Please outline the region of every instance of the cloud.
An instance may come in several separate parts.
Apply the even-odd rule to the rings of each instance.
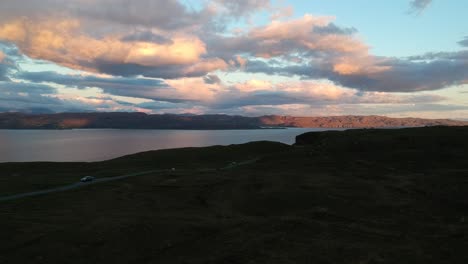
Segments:
[[[114,87],[119,87],[128,89],[145,88],[168,88],[168,86],[165,82],[161,80],[141,78],[111,77],[100,77],[92,75],[83,75],[61,74],[51,71],[46,72],[22,72],[18,73],[13,77],[20,79],[36,83],[53,83],[63,85],[69,87],[74,87],[82,89],[85,88],[96,87],[106,89],[110,89]]]
[[[368,70],[377,71],[385,69],[372,63],[374,58],[368,55],[369,47],[356,37],[356,29],[352,28],[339,27],[333,23],[334,17],[305,15],[304,17],[283,21],[274,21],[267,25],[253,28],[249,31],[239,35],[227,36],[212,35],[204,38],[209,55],[221,58],[241,69],[247,64],[245,58],[260,58],[271,62],[275,60],[279,63],[288,64],[299,64],[309,63],[320,64],[324,61],[337,64],[337,70],[356,71]],[[239,61],[239,55],[244,57],[243,62]],[[348,66],[352,64],[353,70]]]
[[[408,92],[440,89],[452,85],[466,84],[467,61],[463,52],[452,53],[448,59],[446,54],[427,60],[403,58],[377,57],[369,53],[369,47],[358,38],[356,29],[335,25],[333,17],[305,15],[303,17],[281,21],[274,21],[263,26],[258,26],[238,35],[228,36],[211,32],[206,33],[177,31],[166,32],[155,28],[134,29],[124,33],[116,31],[111,34],[101,35],[88,28],[79,20],[73,18],[65,19],[55,16],[40,20],[22,18],[13,20],[0,25],[0,39],[15,43],[20,50],[32,58],[51,61],[70,68],[111,75],[128,77],[141,75],[145,77],[171,79],[201,77],[209,75],[216,71],[243,71],[291,76],[298,76],[308,79],[328,79],[340,85],[367,91]],[[258,9],[268,7],[269,1],[249,1],[245,3]],[[235,1],[218,1],[224,6],[237,5]]]
[[[125,36],[121,38],[121,41],[126,42],[147,42],[159,44],[163,45],[168,44],[170,45],[174,43],[173,42],[172,40],[168,38],[148,30],[146,31],[137,31]]]
[[[258,11],[259,10],[266,9],[271,7],[271,0],[215,0],[214,3],[220,5],[217,7],[221,9],[221,13],[231,15],[237,17],[244,16]]]
[[[175,90],[162,80],[139,78],[113,77],[99,77],[91,75],[66,75],[53,72],[22,72],[15,75],[16,78],[36,83],[50,83],[62,85],[69,88],[77,88],[82,89],[95,87],[102,89],[105,93],[109,94],[129,97],[151,99],[172,102],[177,102],[184,101],[183,96],[177,94]]]
[[[13,71],[17,70],[17,67],[13,60],[12,60],[9,55],[8,57],[6,53],[0,49],[0,82],[3,81],[8,81],[10,80],[9,76]],[[0,48],[5,48],[6,50],[6,47],[0,44]]]
[[[447,54],[428,54],[424,60],[413,58],[404,59],[392,58],[381,58],[381,60],[376,62],[378,67],[384,67],[385,70],[375,72],[367,70],[360,72],[351,72],[349,75],[342,72],[325,72],[324,77],[346,86],[369,91],[404,92],[411,92],[437,90],[443,88],[460,85],[468,83],[468,53],[464,51]]]
[[[74,17],[81,20],[102,21],[123,25],[155,27],[166,30],[173,30],[202,24],[211,19],[210,10],[205,8],[200,11],[196,11],[190,10],[179,1],[175,0],[140,0],[136,1],[120,0],[27,0],[20,1],[12,0],[1,0],[0,5],[3,19],[9,19],[24,16],[31,18],[39,16],[47,16],[61,14],[65,17]]]
[[[14,75],[15,79],[20,79],[35,83],[64,85],[64,87],[81,89],[95,87],[100,88],[103,94],[137,98],[148,99],[159,102],[163,105],[175,105],[179,108],[203,107],[207,109],[230,109],[248,106],[272,105],[307,104],[321,105],[330,104],[398,104],[412,102],[437,102],[446,99],[439,96],[429,95],[392,95],[388,93],[372,92],[362,92],[358,90],[337,86],[332,83],[327,83],[312,81],[287,81],[278,83],[265,80],[259,80],[253,79],[245,82],[226,85],[214,75],[192,78],[185,78],[165,81],[145,78],[101,77],[90,75],[68,75],[51,72],[23,72]],[[153,103],[150,109],[160,109]],[[143,108],[149,104],[133,106]]]
[[[245,70],[253,73],[266,73],[272,75],[297,76],[307,79],[317,79],[324,78],[346,87],[354,88],[365,91],[410,92],[436,90],[447,87],[461,85],[468,83],[468,51],[461,51],[457,52],[437,53],[431,53],[420,56],[409,57],[405,59],[378,57],[370,56],[361,58],[359,63],[352,64],[352,56],[347,64],[346,59],[342,64],[331,61],[323,61],[319,63],[309,63],[298,65],[275,65],[265,62],[257,60],[253,60],[248,62]]]
[[[136,1],[122,0],[26,0],[19,1],[13,0],[1,0],[0,5],[1,14],[0,22],[9,20],[22,16],[31,18],[55,16],[60,13],[63,17],[72,17],[82,21],[87,21],[92,27],[99,23],[118,25],[131,28],[139,27],[152,28],[166,31],[208,29],[224,28],[230,19],[239,19],[247,17],[256,12],[270,7],[270,0],[221,0],[203,1],[199,7],[190,6],[190,1],[168,0],[140,0]]]
[[[129,107],[119,104],[112,100],[106,100],[90,99],[83,97],[75,96],[72,98],[63,98],[52,96],[44,96],[40,95],[38,96],[10,95],[12,94],[4,95],[2,94],[3,98],[0,98],[0,112],[7,112],[40,113],[78,112],[91,112],[100,111],[115,112],[119,111],[130,112],[145,110],[135,107]]]
[[[271,15],[271,20],[280,20],[285,18],[289,18],[293,16],[295,11],[293,6],[287,6],[279,8]]]
[[[189,113],[200,114],[204,113],[259,114],[271,113],[311,115],[304,109],[340,109],[346,106],[356,109],[370,107],[374,109],[406,107],[405,105],[435,104],[445,101],[445,97],[429,94],[395,94],[380,92],[363,92],[358,90],[341,87],[326,82],[304,81],[294,81],[276,82],[261,80],[254,80],[228,85],[218,82],[207,82],[207,78],[188,78],[163,81],[150,79],[102,77],[90,75],[75,75],[59,74],[52,72],[25,72],[14,75],[14,79],[23,79],[29,82],[5,82],[0,84],[0,109],[16,110],[26,112],[58,112],[81,111],[136,111],[152,113]],[[100,87],[102,92],[94,96],[78,96],[67,93],[58,93],[55,83],[69,88],[73,87],[84,89],[90,87]],[[121,96],[152,99],[142,103],[124,101],[115,95]]]
[[[35,113],[77,112],[104,111],[147,111],[146,109],[138,107],[136,104],[119,101],[106,95],[88,96],[88,97],[70,94],[61,94],[56,88],[46,84],[39,84],[27,82],[15,82],[9,81],[7,82],[0,82],[0,111]]]
[[[52,94],[56,92],[56,89],[47,85],[38,84],[21,82],[0,82],[0,89],[2,93],[15,94],[22,94],[37,95]]]
[[[5,56],[0,50],[0,81],[5,81],[10,79],[7,76],[8,72],[10,67],[7,65],[3,63],[4,58],[5,60]]]
[[[291,18],[292,8],[277,8],[270,0],[222,0],[202,1],[195,7],[189,7],[188,2],[173,0],[143,0],[139,1],[117,0],[27,0],[23,1],[3,0],[0,4],[0,79],[3,83],[4,97],[19,103],[22,99],[24,110],[27,99],[37,109],[59,110],[74,109],[89,109],[142,111],[207,112],[243,112],[253,109],[294,111],[349,105],[370,105],[439,103],[446,99],[421,92],[434,90],[468,83],[468,51],[429,53],[405,58],[374,56],[356,28],[338,25],[334,16],[318,16],[307,14],[301,17]],[[72,69],[70,74],[55,72],[27,72],[21,65],[34,66],[48,62]],[[257,26],[248,18],[264,11],[273,20]],[[420,10],[428,7],[430,1],[412,1],[412,6]],[[49,86],[58,90],[45,93],[31,84]],[[80,96],[91,87],[98,88],[95,96]],[[66,88],[79,94],[74,97],[67,93],[62,93]],[[232,25],[245,25],[242,30],[233,30]],[[458,43],[464,47],[468,45],[466,38]],[[13,103],[8,103],[9,107],[16,109]],[[264,74],[275,75],[269,79]],[[7,105],[4,99],[0,107]],[[27,93],[27,89],[38,91]]]
[[[225,63],[218,58],[205,59],[201,56],[207,53],[206,46],[198,37],[182,34],[163,41],[159,35],[152,35],[159,39],[155,42],[147,42],[144,38],[149,34],[137,35],[139,34],[121,36],[111,35],[99,38],[82,31],[81,23],[77,20],[56,20],[52,19],[40,21],[33,21],[26,19],[19,19],[0,25],[0,40],[8,41],[16,44],[20,50],[32,58],[51,61],[70,68],[119,75],[147,73],[153,77],[169,77],[169,74],[162,73],[158,76],[161,68],[172,67],[174,77],[197,75],[201,76],[210,71],[227,67]],[[134,66],[135,70],[126,71],[126,66]]]
[[[48,96],[55,93],[55,89],[47,85],[35,84],[20,82],[12,82],[0,81],[0,110],[9,111],[36,112],[49,112],[49,108],[59,108],[62,106],[61,102]]]
[[[222,82],[220,78],[216,75],[207,75],[203,78],[205,82],[205,83],[210,84],[220,84]]]
[[[221,70],[226,70],[230,67],[224,60],[217,58],[208,58],[206,59],[202,59],[198,62],[191,65],[183,65],[151,66],[144,66],[136,64],[122,63],[116,63],[99,60],[95,61],[96,70],[99,72],[119,76],[136,76],[141,75],[146,77],[157,78],[172,79],[204,76],[212,71]]]
[[[389,93],[381,92],[362,92],[355,89],[346,88],[327,83],[312,81],[294,81],[278,83],[274,83],[267,81],[255,80],[251,80],[244,83],[236,84],[230,87],[231,91],[227,91],[218,94],[213,107],[223,108],[249,106],[272,105],[308,104],[317,106],[322,105],[361,104],[399,104],[429,102],[439,102],[447,99],[440,96],[427,94],[411,95],[393,95]]]
[[[125,76],[136,75],[159,78],[199,77],[214,71],[245,66],[245,60],[238,55],[245,54],[252,56],[266,58],[281,57],[288,60],[295,60],[302,56],[327,56],[330,60],[345,54],[367,54],[368,47],[352,35],[357,31],[352,28],[341,28],[332,23],[333,17],[315,17],[308,14],[302,18],[280,22],[275,21],[268,25],[254,28],[247,33],[237,37],[227,37],[217,34],[195,35],[185,32],[167,32],[150,29],[143,30],[137,29],[124,34],[117,32],[101,35],[86,27],[80,20],[73,18],[65,19],[55,16],[36,20],[23,18],[12,20],[0,25],[0,40],[8,41],[16,44],[22,52],[32,58],[50,61],[75,69]],[[295,56],[290,55],[297,52]]]
[[[346,53],[367,52],[368,47],[360,41],[352,36],[356,29],[340,28],[332,23],[334,17],[317,17],[310,15],[305,15],[304,17],[287,21],[274,21],[267,26],[254,28],[249,32],[248,37],[254,42],[259,44],[255,51],[258,56],[268,58],[287,54],[296,51],[308,53],[312,52],[339,53]]]
[[[123,41],[119,38],[111,36],[100,38],[96,38],[81,31],[79,20],[47,20],[38,22],[25,19],[19,19],[0,26],[0,39],[13,42],[29,57],[53,61],[74,68],[92,68],[94,60],[100,59],[109,62],[121,62],[146,66],[180,65],[189,64],[197,61],[207,51],[204,45],[197,37],[185,36],[176,37],[170,42],[168,41],[164,44],[140,41]]]
[[[332,18],[306,16],[302,18],[284,22],[276,21],[267,26],[253,29],[250,34],[262,53],[256,57],[264,57],[260,59],[250,59],[245,68],[247,72],[289,76],[298,76],[305,79],[328,79],[340,85],[365,91],[410,92],[436,90],[452,86],[462,85],[468,83],[468,51],[431,53],[405,58],[380,57],[370,54],[368,47],[355,37],[355,29],[338,27],[332,23]],[[245,41],[237,43],[237,47],[248,47],[243,51],[256,50],[255,45]],[[295,56],[289,57],[290,53],[299,55],[300,60],[294,62]],[[236,41],[229,41],[229,45],[236,45]],[[271,59],[273,57],[281,60]]]
[[[200,104],[214,99],[217,94],[224,88],[219,82],[206,82],[207,78],[211,80],[217,79],[213,76],[202,78],[186,78],[171,80],[150,79],[146,78],[118,77],[102,77],[91,75],[79,75],[61,74],[54,72],[21,72],[14,75],[15,78],[35,83],[50,84],[58,84],[70,88],[77,88],[81,89],[90,88],[99,88],[106,94],[137,98],[148,99],[175,103],[190,102],[197,102]]]
[[[410,3],[410,13],[419,14],[423,12],[424,10],[428,8],[428,7],[432,2],[432,0],[412,0]]]
[[[468,47],[468,36],[467,36],[462,40],[457,43],[464,47]]]

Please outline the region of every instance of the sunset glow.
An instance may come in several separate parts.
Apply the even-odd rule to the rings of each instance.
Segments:
[[[345,3],[334,0],[329,3],[289,0],[285,1],[177,0],[149,0],[128,2],[121,0],[18,1],[6,0],[0,2],[0,97],[0,110],[10,112],[17,111],[30,113],[82,111],[134,111],[150,113],[181,113],[185,112],[239,114],[245,115],[278,113],[309,116],[316,115],[372,114],[399,117],[407,116],[468,119],[468,60],[466,18],[462,10],[468,10],[468,5],[462,1],[417,1],[401,0],[386,3],[361,0]]]

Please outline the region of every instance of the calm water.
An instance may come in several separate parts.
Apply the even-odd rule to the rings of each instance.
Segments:
[[[276,141],[290,144],[294,143],[295,136],[310,131],[322,131],[328,129],[311,129],[293,128],[288,129],[242,130],[125,130],[0,130],[0,162],[47,161],[96,161],[105,160],[139,152],[151,150],[173,148],[236,144],[262,140]]]

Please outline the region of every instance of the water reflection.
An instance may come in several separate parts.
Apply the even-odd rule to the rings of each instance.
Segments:
[[[265,140],[276,141],[290,144],[294,143],[295,136],[310,131],[321,131],[327,129],[306,129],[294,128],[289,129],[247,130],[222,130],[218,131],[208,130],[0,130],[0,162],[45,161],[93,161],[104,160],[139,152],[159,149],[237,144],[253,141]]]

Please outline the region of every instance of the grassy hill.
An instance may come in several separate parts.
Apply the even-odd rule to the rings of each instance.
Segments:
[[[66,163],[0,164],[0,196],[75,182],[83,175],[111,176],[151,169],[177,169],[93,185],[74,190],[0,203],[0,263],[409,263],[468,263],[468,127],[433,127],[395,130],[356,130],[340,132],[320,132],[301,135],[294,146],[271,142],[256,142],[243,145],[221,146],[147,152],[98,163]]]

